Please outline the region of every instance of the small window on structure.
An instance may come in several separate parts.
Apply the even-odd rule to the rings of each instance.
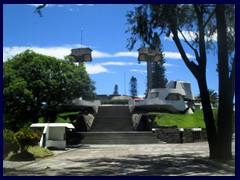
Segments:
[[[184,89],[184,83],[181,83],[182,88]]]
[[[177,94],[169,94],[166,98],[166,100],[174,100],[172,101],[180,100],[179,95]]]
[[[153,92],[155,93],[151,93],[151,98],[156,98],[160,95],[159,94],[158,92]]]

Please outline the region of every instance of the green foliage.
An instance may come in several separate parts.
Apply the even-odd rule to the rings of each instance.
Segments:
[[[44,119],[45,118],[41,117],[38,119],[38,123],[44,123]]]
[[[5,128],[3,131],[3,150],[4,154],[3,154],[5,158],[10,152],[12,152],[16,153],[20,148],[20,146],[14,134],[14,132]]]
[[[29,146],[33,146],[38,145],[39,140],[40,142],[41,134],[37,132],[35,132],[32,130],[25,128],[23,129],[22,129],[15,133],[15,136],[19,143],[21,147],[21,152],[26,151]]]
[[[29,50],[24,52],[3,63],[3,77],[4,121],[4,126],[17,131],[27,122],[38,122],[38,118],[43,114],[43,101],[46,105],[46,108],[54,109],[58,104],[70,101],[75,98],[82,97],[85,99],[90,99],[94,98],[95,94],[93,91],[95,90],[94,83],[90,78],[86,71],[84,64],[76,65],[73,63],[47,56],[39,54]]]

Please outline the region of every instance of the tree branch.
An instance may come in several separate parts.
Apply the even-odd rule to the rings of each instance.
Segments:
[[[206,21],[203,26],[205,28],[208,23],[212,17],[215,13],[216,9],[216,6],[213,11],[210,15]]]
[[[173,34],[173,39],[179,51],[184,62],[189,69],[195,77],[196,79],[200,79],[199,78],[198,66],[193,62],[189,60],[185,52],[178,36],[178,33],[176,29],[173,29],[171,30]]]
[[[207,73],[205,72],[206,70],[206,60],[207,56],[206,55],[205,38],[204,36],[205,36],[204,28],[203,23],[203,17],[204,11],[203,13],[202,7],[198,7],[201,5],[193,4],[195,5],[193,5],[197,15],[198,24],[199,32],[199,49],[201,60],[200,62],[199,60],[199,66],[201,66],[202,73]],[[199,9],[201,8],[201,10]]]
[[[184,39],[184,40],[190,48],[194,51],[196,58],[197,62],[200,63],[200,58],[198,52],[187,40],[183,34],[180,28],[178,28],[178,30],[181,34]]]

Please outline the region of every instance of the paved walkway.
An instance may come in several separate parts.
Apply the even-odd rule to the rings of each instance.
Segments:
[[[234,169],[232,171],[216,164],[202,162],[202,159],[207,159],[208,153],[208,147],[207,142],[200,142],[198,143],[172,144],[155,144],[133,145],[87,145],[76,148],[67,149],[66,151],[54,151],[55,155],[53,156],[31,162],[16,162],[4,161],[4,175],[6,176],[10,175],[33,176],[40,176],[44,175],[51,176],[126,176],[124,175],[131,176],[235,176]],[[233,145],[233,150],[235,150],[235,142]]]

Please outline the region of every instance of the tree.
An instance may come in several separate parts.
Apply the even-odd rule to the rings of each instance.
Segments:
[[[214,104],[217,102],[218,96],[216,92],[214,92],[216,91],[212,89],[208,89],[208,92],[210,100],[211,103]],[[195,101],[197,102],[201,102],[201,96],[199,95],[195,97]]]
[[[128,40],[129,44],[127,45],[130,50],[134,47],[134,45],[138,40],[142,41],[143,45],[147,44],[154,46],[154,43],[162,34],[172,38],[184,62],[196,79],[198,83],[203,109],[204,117],[208,138],[210,157],[212,159],[231,159],[231,146],[229,142],[231,141],[231,122],[228,118],[232,116],[231,110],[232,106],[226,107],[226,105],[232,105],[232,96],[225,97],[227,100],[227,104],[221,103],[221,109],[219,106],[219,114],[225,113],[224,107],[228,108],[227,115],[224,116],[224,123],[218,122],[216,127],[211,106],[206,78],[207,50],[211,48],[213,43],[212,35],[218,30],[218,45],[221,43],[220,39],[226,43],[227,36],[226,30],[226,26],[222,26],[225,32],[219,32],[221,23],[218,21],[215,15],[221,15],[223,23],[227,20],[223,17],[225,13],[223,9],[215,5],[209,4],[208,5],[202,4],[187,5],[171,4],[150,5],[144,4],[146,5],[141,5],[135,8],[135,11],[130,11],[127,15],[127,20],[131,27],[127,30],[131,32],[131,36]],[[220,83],[228,79],[229,82],[234,82],[234,76],[232,75],[235,71],[233,67],[235,63],[232,64],[231,75],[224,78],[222,77],[228,67],[227,62],[229,62],[225,54],[223,59],[219,61],[223,63],[224,59],[226,64],[221,64],[220,68],[224,69],[223,72],[219,70],[219,97],[219,104],[222,100],[221,92],[223,88]],[[182,42],[179,37],[183,37],[184,41],[191,49],[195,55],[196,61],[191,61],[187,56]],[[224,53],[230,49],[225,47],[225,52],[219,46],[218,53]],[[235,20],[234,11],[228,11],[234,22]],[[192,36],[191,41],[186,38],[186,33],[190,36]],[[232,86],[228,86],[232,89],[235,85],[232,83]],[[220,148],[224,146],[228,146],[221,150]],[[225,129],[221,128],[225,123]],[[231,95],[234,94],[231,89]],[[223,138],[228,140],[222,141]],[[220,34],[224,34],[220,38]]]
[[[216,91],[212,89],[208,89],[209,94],[211,103],[214,104],[217,102],[218,96],[216,92],[214,92]]]
[[[118,90],[118,85],[116,84],[115,83],[113,95],[119,95]]]
[[[135,97],[137,97],[137,93],[138,95],[137,90],[137,78],[133,76],[132,76],[130,80],[130,84],[129,82],[130,88],[130,96],[134,98]]]
[[[26,51],[3,63],[3,79],[4,85],[3,89],[4,105],[4,126],[12,126],[11,129],[15,129],[19,128],[28,122],[32,123],[36,123],[42,112],[43,104],[44,102],[49,107],[55,107],[58,105],[79,97],[88,98],[94,97],[94,91],[95,89],[94,84],[89,77],[83,64],[78,66],[72,63],[68,63],[64,60],[60,60],[55,58],[39,54],[29,50]]]
[[[218,157],[223,157],[226,159],[231,159],[232,157],[231,147],[232,143],[232,132],[233,126],[232,122],[233,106],[233,100],[235,92],[235,9],[233,5],[216,4],[216,16],[217,30],[218,38],[217,36],[218,44],[218,61],[219,83],[219,98],[218,121],[218,140],[217,138],[219,151],[218,152]],[[226,26],[230,24],[228,23],[232,23],[233,27],[231,26]],[[231,54],[233,54],[233,58],[231,62]]]

